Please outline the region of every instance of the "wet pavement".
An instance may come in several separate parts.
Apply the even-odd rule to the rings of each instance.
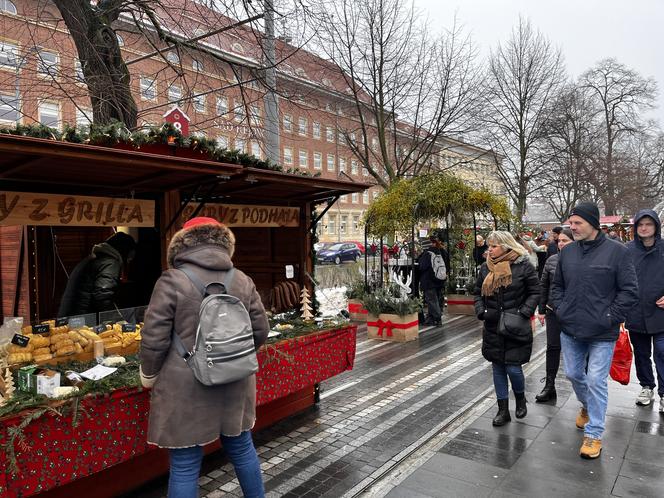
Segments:
[[[577,454],[583,434],[573,427],[578,405],[566,380],[558,381],[558,402],[548,405],[529,403],[529,416],[496,429],[490,425],[495,411],[490,364],[481,357],[481,326],[473,316],[446,316],[442,327],[423,329],[417,342],[395,343],[367,339],[365,327],[359,329],[355,368],[323,383],[320,404],[254,434],[268,497],[435,496],[612,496],[649,496],[664,483],[664,416],[661,427],[657,407],[638,408],[633,404],[639,385],[621,386],[612,381],[605,447],[600,461],[582,461]],[[201,497],[242,496],[236,478],[222,451],[205,458],[200,481]],[[544,369],[545,332],[537,328],[531,362],[526,367],[528,400],[534,401]],[[148,498],[165,496],[166,482],[163,478],[127,496]]]

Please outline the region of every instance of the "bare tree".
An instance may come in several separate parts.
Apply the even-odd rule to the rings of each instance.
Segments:
[[[580,87],[589,92],[597,106],[596,118],[598,127],[603,130],[603,141],[601,150],[595,159],[593,181],[602,185],[601,196],[607,216],[617,214],[620,192],[619,184],[625,179],[620,175],[616,156],[622,144],[629,140],[629,136],[637,133],[640,128],[640,113],[653,107],[657,92],[656,82],[651,78],[645,78],[614,59],[610,58],[600,61],[580,77]]]
[[[543,127],[548,110],[555,99],[564,81],[564,63],[560,50],[553,47],[549,41],[526,20],[520,19],[509,40],[491,52],[486,79],[483,117],[486,129],[486,137],[492,149],[502,154],[504,159],[497,169],[515,206],[515,213],[520,219],[525,214],[527,197],[541,186],[533,180],[545,172],[547,165],[540,160],[539,148],[543,145],[545,136]]]
[[[321,14],[319,36],[313,49],[322,53],[337,66],[346,85],[346,95],[339,96],[337,113],[342,116],[338,123],[339,132],[350,148],[354,156],[380,186],[385,188],[399,178],[414,176],[421,172],[438,168],[438,157],[444,146],[441,141],[447,135],[459,135],[470,131],[469,117],[473,116],[477,100],[474,93],[478,85],[478,74],[474,64],[475,52],[470,40],[458,26],[440,36],[432,35],[413,9],[401,0],[334,0],[325,4],[325,12]]]
[[[544,145],[539,148],[541,152],[540,160],[544,167],[542,173],[534,182],[541,186],[543,196],[559,221],[566,220],[572,207],[580,200],[591,196],[587,179],[588,167],[596,146],[596,131],[592,121],[593,112],[592,103],[586,94],[573,83],[568,83],[551,107],[543,126]]]

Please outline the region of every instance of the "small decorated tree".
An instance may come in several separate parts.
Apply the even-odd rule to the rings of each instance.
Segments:
[[[4,405],[7,402],[12,398],[15,390],[15,388],[12,374],[9,368],[4,369],[3,378],[4,387],[0,391],[0,406]]]
[[[303,287],[301,293],[301,310],[302,312],[301,317],[305,320],[312,320],[313,318],[312,310],[311,305],[310,296],[306,287]]]

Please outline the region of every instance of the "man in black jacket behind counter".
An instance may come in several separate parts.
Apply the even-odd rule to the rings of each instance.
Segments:
[[[70,275],[59,309],[58,316],[63,317],[100,312],[115,309],[114,299],[119,287],[122,269],[129,255],[137,247],[134,239],[128,234],[121,232],[117,232],[102,243],[94,246],[90,255],[78,263]]]
[[[607,380],[620,325],[625,319],[627,313],[638,301],[637,279],[631,257],[625,246],[609,239],[600,229],[598,206],[589,202],[582,202],[572,210],[569,221],[576,242],[567,245],[561,251],[552,289],[554,309],[561,328],[561,344],[566,375],[570,380],[582,407],[576,419],[576,426],[584,431],[584,439],[580,451],[581,458],[599,458],[601,451],[601,440],[604,430],[608,396]]]

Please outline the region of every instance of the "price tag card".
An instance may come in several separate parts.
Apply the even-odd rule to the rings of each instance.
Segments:
[[[102,324],[101,324],[99,325],[98,325],[93,328],[94,332],[98,334],[103,332],[107,330],[106,325]]]
[[[135,332],[136,330],[136,324],[130,323],[123,323],[122,326],[122,332]]]
[[[19,333],[15,333],[11,341],[11,343],[17,345],[21,347],[26,347],[31,339],[27,336],[23,335]]]
[[[69,318],[65,317],[63,318],[59,318],[55,319],[55,326],[58,327],[64,326],[69,324]]]
[[[77,329],[85,326],[86,325],[84,316],[73,316],[75,317],[70,317],[68,320],[68,324],[71,329]]]
[[[50,330],[50,328],[48,324],[40,324],[38,325],[34,325],[32,326],[32,330],[33,334],[48,334]]]

